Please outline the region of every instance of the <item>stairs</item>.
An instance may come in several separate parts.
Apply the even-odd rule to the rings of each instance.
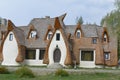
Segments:
[[[55,64],[51,64],[47,66],[47,68],[56,69],[62,69],[64,67],[62,65],[58,63],[53,63]]]

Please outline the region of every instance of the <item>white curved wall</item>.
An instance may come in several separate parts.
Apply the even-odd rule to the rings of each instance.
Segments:
[[[10,32],[7,37],[4,43],[3,48],[3,59],[4,59],[2,63],[2,65],[13,66],[19,65],[20,64],[15,61],[15,60],[18,54],[18,48],[16,39],[13,32]],[[12,34],[13,34],[13,40],[11,41],[9,41],[9,35]]]
[[[56,30],[56,32],[53,37],[53,38],[49,47],[48,54],[49,61],[49,65],[54,63],[53,56],[54,50],[56,49],[56,45],[58,45],[59,50],[60,48],[61,54],[61,58],[59,64],[64,65],[62,66],[66,65],[64,64],[66,57],[66,52],[67,54],[66,50],[67,52],[65,42],[61,33],[59,30]],[[60,40],[58,41],[56,41],[56,33],[60,33]]]

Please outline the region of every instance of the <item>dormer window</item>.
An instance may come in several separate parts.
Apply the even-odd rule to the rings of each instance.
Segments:
[[[104,42],[108,41],[107,40],[107,36],[108,35],[104,34]]]
[[[30,34],[30,38],[36,38],[37,34],[37,32],[35,31],[31,31]]]
[[[80,30],[77,30],[76,35],[77,38],[79,39],[81,37],[81,33]]]
[[[104,33],[103,38],[103,42],[108,42],[108,37],[107,33]]]
[[[47,36],[47,40],[50,40],[51,38],[53,33],[50,31],[49,31]]]
[[[9,37],[9,41],[12,41],[13,39],[13,34],[10,34]]]

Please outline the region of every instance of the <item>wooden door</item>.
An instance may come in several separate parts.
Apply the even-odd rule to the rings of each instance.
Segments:
[[[61,52],[60,49],[56,48],[58,49],[55,49],[54,54],[53,56],[54,60],[55,63],[59,63],[60,61],[61,56]]]

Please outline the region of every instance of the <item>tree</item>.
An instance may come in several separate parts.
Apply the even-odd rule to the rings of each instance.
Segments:
[[[120,9],[119,11],[120,7],[120,0],[115,0],[115,3],[116,9],[107,14],[101,21],[101,25],[103,25],[104,21],[107,23],[107,26],[113,29],[116,34],[117,32],[117,35],[120,35]],[[120,39],[120,36],[117,37]]]
[[[116,9],[120,11],[120,0],[115,0],[114,6],[115,4],[116,8]]]
[[[117,8],[113,10],[104,17],[101,21],[101,24],[102,26],[105,21],[109,30],[110,27],[114,32],[116,36],[117,34],[118,42],[118,55],[119,57],[118,58],[120,59],[120,0],[115,0],[114,6],[115,5],[116,7]]]
[[[80,17],[76,17],[76,23],[79,24],[83,24],[83,19],[81,15]]]

